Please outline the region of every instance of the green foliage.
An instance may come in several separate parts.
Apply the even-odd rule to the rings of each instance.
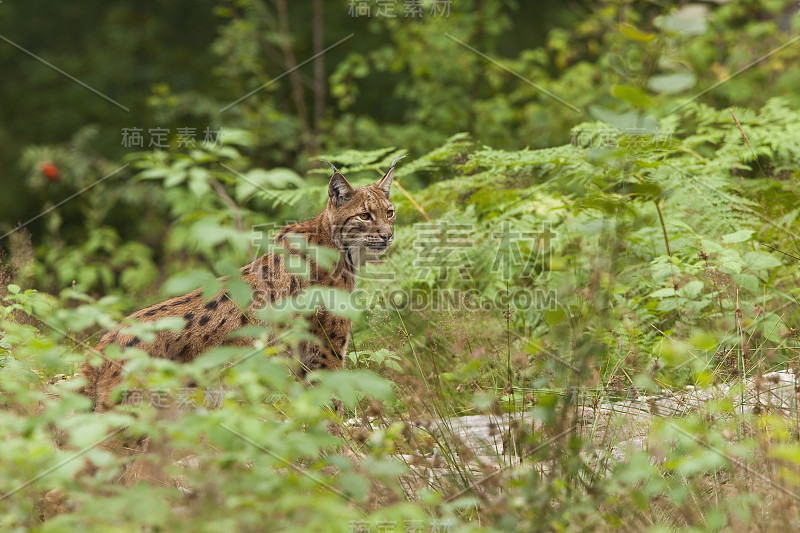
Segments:
[[[800,138],[795,47],[785,46],[800,20],[785,3],[762,0],[669,6],[651,2],[603,0],[579,16],[554,3],[482,1],[452,3],[450,16],[351,18],[348,2],[326,3],[325,43],[356,32],[359,36],[326,53],[327,95],[318,114],[309,74],[298,68],[300,90],[289,81],[287,43],[299,62],[313,55],[312,2],[216,2],[212,24],[181,2],[156,2],[166,21],[186,11],[214,30],[194,61],[203,68],[204,96],[170,74],[173,59],[157,60],[132,126],[223,128],[223,142],[179,146],[172,134],[168,149],[108,147],[119,138],[120,121],[92,111],[98,126],[59,122],[59,139],[19,139],[20,203],[37,206],[29,216],[7,215],[2,233],[31,218],[27,231],[10,234],[0,310],[0,530],[343,530],[452,523],[451,531],[722,530],[788,530],[796,527],[799,454],[796,406],[773,407],[764,393],[767,371],[798,371],[798,169]],[[185,365],[151,359],[140,351],[111,349],[104,356],[128,359],[126,382],[115,394],[125,405],[104,416],[91,414],[78,372],[100,333],[145,304],[201,287],[207,296],[225,288],[240,305],[252,298],[238,268],[270,249],[272,233],[286,223],[315,215],[327,199],[328,159],[356,186],[372,183],[402,154],[391,197],[398,214],[394,243],[383,261],[363,267],[356,293],[309,291],[284,308],[259,312],[263,325],[240,332],[256,340],[253,348],[218,347]],[[310,386],[296,380],[281,350],[308,337],[301,315],[321,304],[354,320],[344,371],[309,375]],[[128,30],[87,54],[89,65],[127,57],[89,82],[113,80],[134,61],[119,48],[149,43]],[[630,412],[660,400],[687,401],[689,391],[710,395],[686,416]],[[102,30],[111,37],[132,16],[127,7],[97,7],[98,17],[117,22]],[[488,447],[477,443],[460,428],[467,416],[487,418]],[[141,338],[181,323],[124,324]],[[31,107],[16,86],[7,86],[23,112]],[[760,403],[746,410],[744,397],[756,386]],[[128,403],[135,391],[147,392],[141,407]],[[288,5],[289,30],[280,20],[278,5]],[[156,35],[166,22],[145,15]],[[17,21],[28,8],[8,6]],[[162,408],[182,397],[182,409]]]
[[[338,294],[310,294],[285,311],[267,311],[262,319],[291,326],[281,341],[292,346],[306,334],[290,313],[323,304],[356,320],[345,372],[311,374],[312,388],[296,382],[276,347],[264,348],[271,327],[245,332],[259,339],[256,349],[218,348],[185,365],[150,359],[133,349],[126,352],[130,379],[117,398],[137,389],[178,394],[189,384],[226,392],[218,409],[200,407],[201,392],[190,392],[197,407],[176,417],[160,409],[126,409],[107,417],[88,416],[77,378],[59,382],[55,375],[74,375],[87,349],[80,341],[96,328],[112,326],[120,303],[113,298],[95,302],[76,286],[55,298],[9,284],[3,315],[3,423],[8,435],[1,452],[14,460],[5,475],[12,487],[59,464],[117,428],[126,428],[112,437],[148,443],[146,452],[127,459],[98,446],[85,453],[96,471],[87,477],[77,460],[6,497],[8,528],[32,524],[45,490],[69,494],[66,512],[45,523],[45,528],[129,525],[171,529],[186,515],[198,523],[253,528],[267,520],[288,528],[343,529],[358,520],[430,520],[442,514],[467,527],[477,515],[501,529],[616,527],[628,519],[650,516],[663,525],[697,524],[716,530],[753,517],[763,493],[743,490],[721,505],[698,500],[710,477],[731,476],[732,456],[752,462],[792,459],[797,447],[788,441],[771,453],[760,430],[730,442],[719,434],[737,434],[737,424],[762,424],[721,405],[718,425],[706,425],[699,419],[655,427],[650,438],[665,450],[662,464],[634,452],[620,465],[583,458],[595,444],[568,426],[575,403],[624,401],[630,389],[656,394],[690,385],[706,387],[788,365],[795,358],[796,266],[773,249],[792,250],[798,189],[787,174],[800,156],[800,144],[777,141],[795,131],[800,114],[778,99],[755,111],[719,111],[693,103],[656,124],[666,137],[621,130],[600,121],[575,126],[575,144],[537,150],[506,151],[477,145],[461,134],[404,168],[443,177],[428,188],[393,192],[400,218],[395,243],[384,264],[366,266],[356,301]],[[182,152],[144,152],[128,158],[137,184],[157,187],[173,221],[164,247],[187,251],[213,266],[214,273],[185,264],[163,287],[168,295],[200,287],[212,294],[223,284],[244,305],[250,297],[237,269],[257,244],[245,229],[324,196],[324,189],[287,171],[247,171],[247,135],[231,134],[240,144]],[[445,422],[455,415],[493,412],[531,419],[532,429],[507,434],[519,449],[508,448],[497,465],[526,449],[526,461],[552,466],[490,485],[469,468],[469,454]],[[398,149],[328,154],[356,184],[374,182]],[[444,459],[447,475],[421,489],[407,488],[419,475],[412,466],[435,449]],[[185,489],[142,492],[137,484],[157,472]],[[346,412],[371,421],[366,427],[341,423],[329,408],[330,398],[337,398]],[[503,501],[500,507],[445,497],[466,490]],[[130,331],[145,339],[152,329],[181,324],[129,324]],[[107,483],[121,473],[132,488],[107,492]],[[694,516],[669,514],[691,500]],[[135,510],[152,509],[144,520]],[[516,516],[513,527],[502,515]]]

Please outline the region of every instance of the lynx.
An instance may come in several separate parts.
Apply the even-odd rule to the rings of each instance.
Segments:
[[[122,333],[122,324],[104,334],[95,348],[100,352],[111,343],[123,348],[135,347],[149,353],[152,357],[165,358],[179,362],[189,362],[209,348],[230,342],[227,338],[232,331],[257,321],[252,315],[260,305],[273,303],[296,294],[311,285],[341,289],[351,292],[356,288],[356,271],[369,259],[383,254],[392,242],[394,234],[395,210],[389,198],[397,158],[391,164],[389,171],[373,185],[355,189],[332,164],[333,173],[329,183],[327,206],[319,215],[305,222],[287,225],[275,236],[275,242],[284,246],[290,254],[266,253],[242,268],[242,276],[261,297],[256,299],[245,309],[240,309],[224,290],[206,302],[200,289],[156,304],[133,313],[129,318],[141,322],[151,322],[166,317],[182,317],[185,322],[182,331],[159,331],[153,341],[148,343],[131,334]],[[318,342],[303,341],[298,349],[302,372],[320,369],[337,369],[341,367],[352,327],[350,321],[319,307],[310,321],[310,330]],[[122,382],[124,361],[105,359],[95,367],[88,359],[83,366],[83,373],[88,383],[83,391],[94,401],[94,410],[102,412],[112,408],[111,390]],[[331,248],[339,252],[339,259],[332,268],[327,270],[290,243],[299,238],[312,246]],[[305,279],[291,272],[286,266],[291,255],[299,256],[307,263],[309,276]]]

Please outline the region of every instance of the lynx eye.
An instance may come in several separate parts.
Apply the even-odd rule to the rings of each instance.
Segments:
[[[358,214],[358,218],[365,221],[370,220],[371,217],[369,213],[363,213],[359,215]]]
[[[389,218],[393,218],[395,214],[395,211],[392,209],[391,209],[387,211],[387,217]]]

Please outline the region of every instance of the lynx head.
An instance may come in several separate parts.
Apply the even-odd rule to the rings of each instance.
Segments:
[[[358,267],[368,260],[375,259],[386,251],[393,239],[393,227],[395,220],[395,211],[390,199],[390,189],[392,184],[395,164],[402,156],[393,161],[388,172],[374,184],[359,188],[353,188],[343,175],[335,169],[329,184],[329,198],[326,211],[331,229],[332,240],[351,266]]]

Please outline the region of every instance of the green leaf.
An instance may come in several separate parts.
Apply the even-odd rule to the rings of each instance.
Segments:
[[[227,291],[234,302],[242,309],[246,308],[251,303],[253,295],[253,289],[249,283],[240,279],[231,279],[227,284]]]
[[[651,200],[659,199],[663,194],[664,191],[657,185],[653,183],[635,183],[628,186],[627,189],[631,196],[641,196]]]
[[[165,178],[169,172],[168,168],[158,167],[156,168],[152,168],[139,173],[137,176],[140,179],[156,179]]]
[[[779,442],[772,445],[769,450],[769,455],[773,457],[789,461],[796,464],[800,464],[800,445],[796,444],[782,443]]]
[[[743,289],[754,295],[759,293],[759,281],[757,277],[751,274],[734,274],[732,277],[737,284]]]
[[[164,187],[172,187],[177,185],[181,183],[186,180],[187,174],[184,170],[178,170],[172,169],[168,171],[168,172],[164,181]]]
[[[782,338],[786,333],[786,329],[781,318],[777,315],[773,313],[766,313],[762,318],[762,329],[764,337],[774,342],[782,342]]]
[[[719,342],[717,338],[713,333],[705,331],[695,331],[689,339],[690,344],[695,347],[708,352],[717,349]]]
[[[650,42],[657,36],[654,34],[641,31],[630,24],[624,23],[619,25],[620,32],[626,37],[632,40],[643,42]]]
[[[209,216],[199,220],[191,226],[191,237],[203,246],[213,247],[223,242],[235,243],[242,240],[242,236],[235,228],[221,225],[215,218]]]
[[[564,321],[567,317],[565,312],[563,308],[559,306],[555,309],[550,310],[546,310],[543,314],[546,321],[548,325],[555,325]]]
[[[685,285],[679,290],[680,295],[686,298],[692,299],[698,296],[702,290],[704,285],[702,281],[694,280],[689,282]]]
[[[338,481],[341,487],[352,497],[356,500],[359,501],[363,500],[366,496],[370,487],[370,483],[363,477],[353,472],[344,472],[338,476]]]
[[[700,35],[706,32],[707,26],[706,19],[709,15],[708,10],[704,5],[696,4],[688,4],[674,13],[657,19],[657,24],[665,30],[690,35]]]
[[[389,400],[393,398],[394,394],[390,382],[369,371],[363,370],[351,371],[343,370],[336,372],[315,371],[309,374],[308,379],[311,382],[317,381],[319,387],[330,391],[344,403],[349,408],[355,407],[359,392],[376,399]]]
[[[744,230],[740,230],[736,232],[728,234],[722,236],[722,242],[727,244],[731,244],[735,243],[744,242],[750,239],[754,232],[753,230],[746,229]]]
[[[203,288],[204,296],[217,293],[222,286],[222,282],[218,280],[211,272],[204,270],[197,270],[195,269],[170,277],[164,285],[162,289],[162,293],[169,296],[175,296],[184,294],[192,291],[198,288]]]
[[[270,196],[274,195],[273,191],[285,189],[292,187],[299,188],[303,187],[304,183],[301,177],[295,172],[290,169],[284,168],[276,168],[270,170],[254,169],[236,176],[236,196],[237,200],[242,201],[254,195],[255,193],[260,192]]]
[[[696,79],[695,75],[691,73],[675,73],[673,74],[655,75],[649,79],[647,84],[649,88],[655,92],[666,94],[675,94],[686,90],[694,86]]]
[[[202,198],[211,191],[210,185],[204,180],[192,179],[189,183],[189,188],[192,193],[198,198]]]
[[[659,298],[672,297],[676,295],[676,291],[672,287],[659,289],[649,294],[649,297],[654,298]]]
[[[778,258],[763,252],[753,251],[745,254],[743,259],[747,268],[753,270],[772,269],[781,266],[781,262]]]
[[[214,134],[221,134],[221,140],[223,145],[235,145],[247,147],[252,146],[254,141],[253,133],[243,129],[227,128],[220,128],[220,130],[214,132]]]
[[[622,131],[629,130],[635,128],[642,128],[647,132],[655,131],[659,125],[657,120],[651,115],[634,110],[623,113],[616,112],[593,104],[589,109],[590,114],[597,119],[610,125]]]
[[[612,96],[628,102],[635,107],[640,108],[650,107],[653,103],[652,101],[643,90],[632,86],[622,85],[615,85],[611,91]]]

